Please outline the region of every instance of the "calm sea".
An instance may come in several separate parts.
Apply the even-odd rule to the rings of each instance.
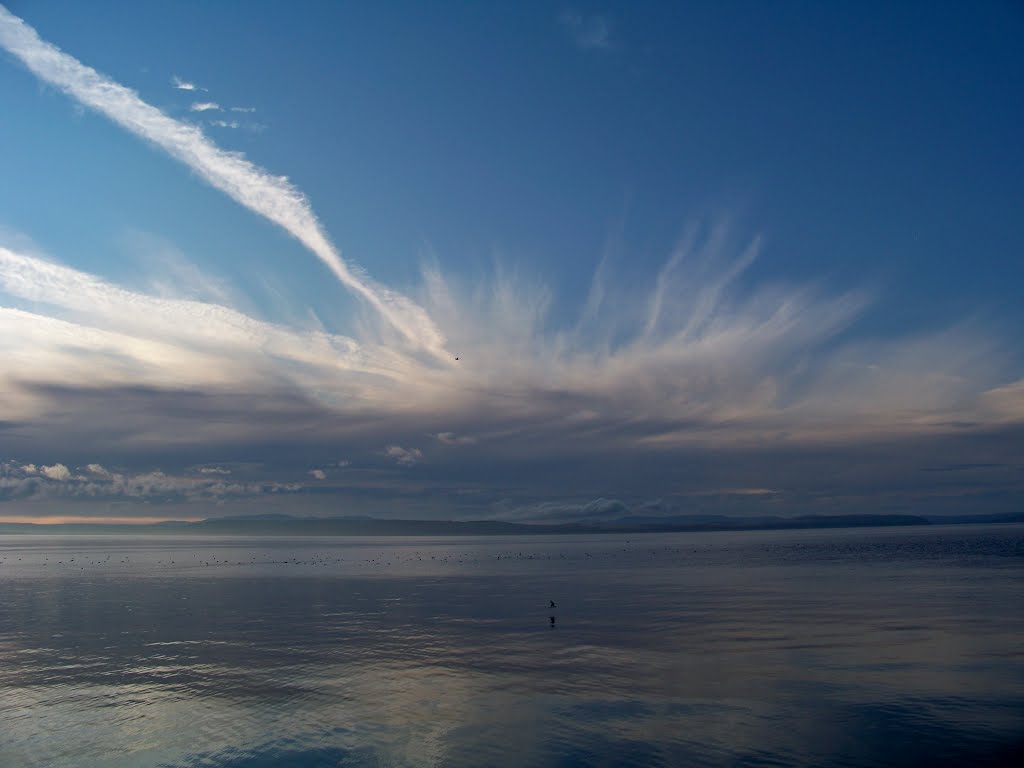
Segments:
[[[144,766],[224,768],[343,766],[839,766],[1024,765],[1024,527],[1020,526],[955,527],[572,537],[324,539],[0,536],[0,766]]]

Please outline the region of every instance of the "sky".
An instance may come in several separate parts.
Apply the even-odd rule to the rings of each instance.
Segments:
[[[302,3],[97,3],[11,2],[0,11],[0,520],[161,520],[271,513],[556,522],[642,515],[965,514],[1021,511],[1024,488],[1024,189],[1024,7],[1015,2],[943,3]]]

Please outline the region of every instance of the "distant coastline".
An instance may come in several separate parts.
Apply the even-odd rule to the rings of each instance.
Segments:
[[[924,516],[920,515],[850,515],[779,517],[680,516],[670,517],[628,517],[607,521],[550,524],[479,520],[416,520],[361,517],[340,517],[306,518],[277,515],[212,518],[196,522],[166,521],[149,524],[85,523],[36,524],[32,523],[0,523],[0,534],[124,534],[302,536],[438,536],[628,534],[651,533],[816,529],[875,527],[898,527],[932,525],[1004,523],[1024,523],[1024,512],[993,515]]]

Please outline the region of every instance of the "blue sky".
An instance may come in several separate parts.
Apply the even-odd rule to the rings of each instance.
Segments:
[[[173,517],[250,512],[555,519],[622,512],[1005,511],[1020,497],[1024,462],[1024,362],[1020,353],[1024,183],[1023,14],[1018,3],[857,5],[795,3],[463,4],[154,4],[95,3],[79,6],[12,3],[0,17],[0,331],[6,365],[0,409],[0,517],[32,519],[55,515]]]

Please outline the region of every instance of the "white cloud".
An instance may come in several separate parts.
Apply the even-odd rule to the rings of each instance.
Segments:
[[[50,316],[0,306],[0,350],[19,362],[21,369],[0,371],[0,382],[7,374],[46,380],[59,380],[61,369],[78,371],[81,384],[100,383],[169,384],[173,382],[210,385],[238,383],[243,368],[268,371],[266,353],[271,352],[280,362],[289,359],[303,366],[324,367],[335,372],[348,365],[370,374],[379,363],[387,363],[386,353],[362,366],[359,346],[353,339],[317,332],[301,332],[259,321],[227,307],[192,300],[161,298],[124,289],[82,272],[0,247],[0,290],[36,306],[47,305]],[[83,354],[111,354],[110,366],[88,372],[88,361],[73,362]]]
[[[399,464],[405,466],[412,466],[422,461],[423,455],[421,451],[415,448],[407,449],[397,445],[387,446],[385,451],[386,455],[393,459]]]
[[[91,476],[75,476],[61,463],[41,467],[41,475],[34,475],[34,465],[9,461],[0,463],[0,501],[16,498],[47,497],[144,500],[180,500],[187,501],[224,499],[234,497],[255,497],[269,494],[294,493],[304,489],[299,483],[283,483],[271,480],[264,481],[228,482],[219,477],[192,477],[167,474],[160,470],[137,472],[123,472],[110,471],[97,464],[86,465]]]
[[[380,285],[344,261],[323,230],[304,195],[285,178],[269,174],[237,153],[224,151],[211,142],[197,126],[175,120],[142,100],[135,92],[109,79],[52,45],[40,39],[34,29],[0,6],[0,46],[18,58],[38,77],[64,91],[82,103],[100,112],[130,131],[152,142],[191,168],[207,182],[239,203],[281,227],[302,243],[325,264],[341,283],[375,309],[388,327],[399,332],[400,339],[450,365],[450,357],[444,350],[444,338],[424,310],[404,296]]]
[[[197,469],[201,474],[208,475],[231,475],[231,470],[219,467],[201,467]]]
[[[182,79],[175,75],[173,75],[171,81],[172,85],[175,89],[189,91],[205,91],[208,89],[202,88],[191,82]]]
[[[830,295],[803,285],[734,290],[733,282],[754,251],[728,247],[728,237],[713,231],[685,238],[642,302],[603,287],[579,320],[553,327],[548,318],[549,291],[540,285],[500,274],[485,288],[448,279],[435,268],[425,271],[422,301],[464,358],[457,366],[439,370],[402,347],[267,323],[220,304],[133,292],[77,270],[0,247],[0,359],[0,420],[43,420],[70,407],[45,389],[25,389],[25,380],[62,388],[70,380],[81,388],[139,387],[264,397],[271,403],[292,392],[342,418],[320,418],[312,428],[296,423],[296,433],[339,436],[369,415],[391,434],[429,434],[443,445],[487,445],[487,451],[530,435],[534,452],[702,444],[722,444],[756,440],[837,440],[948,430],[951,423],[1001,424],[1024,419],[1019,385],[1005,386],[1006,347],[980,329],[963,326],[902,338],[842,342],[842,335],[869,304],[858,294]],[[288,426],[204,420],[176,411],[182,440],[217,439],[231,434],[267,437]],[[144,407],[123,424],[126,440],[169,441],[168,416]],[[423,455],[411,451],[387,455],[416,464]],[[617,285],[607,266],[595,278]]]
[[[254,113],[257,111],[255,107],[249,107],[231,106],[230,111],[238,113]]]
[[[229,121],[223,120],[211,120],[209,124],[216,127],[225,128],[236,129],[240,127],[240,123],[233,120]]]
[[[324,470],[320,469],[313,469],[308,472],[309,475],[318,480],[325,480],[327,476]]]
[[[737,285],[758,252],[757,238],[744,247],[724,225],[692,227],[643,293],[626,293],[609,263],[601,263],[580,317],[556,321],[551,310],[554,289],[501,270],[488,282],[461,282],[426,266],[418,304],[385,290],[341,262],[301,193],[284,181],[211,144],[197,128],[168,118],[124,89],[48,45],[10,14],[0,8],[0,42],[41,76],[181,159],[215,186],[295,235],[372,303],[422,343],[411,347],[375,327],[358,326],[354,337],[269,323],[231,307],[227,291],[198,300],[173,295],[173,279],[160,296],[135,291],[34,255],[0,246],[0,420],[36,423],[62,436],[67,425],[103,420],[101,433],[114,445],[185,443],[286,435],[294,440],[356,436],[366,447],[420,439],[426,434],[444,445],[480,444],[477,450],[538,455],[733,444],[761,446],[947,432],[955,422],[985,426],[1024,422],[1024,390],[1013,346],[981,326],[960,325],[912,335],[858,340],[849,330],[871,303],[863,292],[830,293],[810,284]],[[147,407],[109,419],[87,403],[78,413],[63,392],[71,386],[98,392],[121,389],[258,399],[268,412],[315,404],[315,417],[306,422],[215,419],[171,407],[166,414]],[[204,467],[196,478],[112,474],[105,487],[168,489],[175,486],[211,496],[233,487]],[[27,490],[57,481],[26,464],[4,481]],[[391,444],[384,453],[399,465],[423,462],[422,451]],[[438,351],[443,338],[462,359],[442,365],[421,350]],[[718,482],[743,488],[744,479]]]
[[[195,112],[216,111],[220,111],[221,109],[220,105],[214,102],[195,102],[190,105],[190,110]]]
[[[55,465],[41,467],[41,473],[45,476],[53,480],[61,481],[68,480],[71,476],[69,469],[64,465],[59,463],[53,464]]]

